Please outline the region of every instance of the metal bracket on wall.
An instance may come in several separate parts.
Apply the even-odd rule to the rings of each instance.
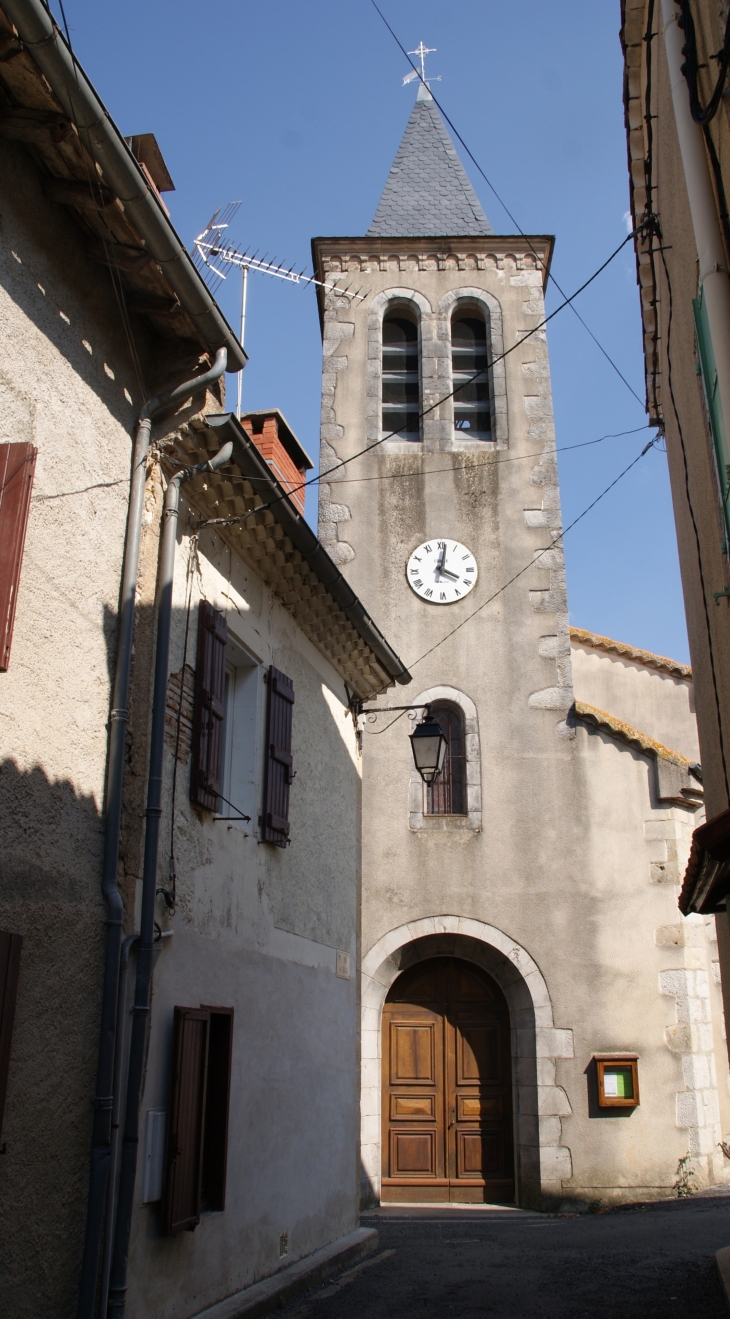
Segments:
[[[713,592],[713,599],[718,606],[721,598],[726,597],[730,597],[730,588],[726,588],[720,591]]]

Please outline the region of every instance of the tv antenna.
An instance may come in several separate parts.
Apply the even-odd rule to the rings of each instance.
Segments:
[[[312,284],[339,295],[361,300],[367,296],[361,290],[353,291],[350,287],[340,288],[336,283],[319,280],[284,264],[267,260],[268,253],[260,257],[257,252],[241,251],[226,240],[225,234],[242,203],[236,200],[215,212],[205,229],[194,241],[193,260],[209,287],[215,288],[214,280],[225,280],[230,267],[241,269],[242,277],[240,344],[244,345],[248,273],[254,271],[264,273],[294,284]],[[241,417],[242,383],[243,371],[238,374],[237,416]]]

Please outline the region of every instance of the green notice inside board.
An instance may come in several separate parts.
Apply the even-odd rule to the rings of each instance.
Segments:
[[[630,1066],[604,1067],[604,1093],[607,1098],[617,1098],[630,1099],[634,1097],[633,1070]]]

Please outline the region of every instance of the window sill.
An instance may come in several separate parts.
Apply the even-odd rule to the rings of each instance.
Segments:
[[[412,831],[448,831],[452,830],[480,832],[481,824],[475,820],[474,815],[427,815],[419,813],[412,813],[410,819],[410,827]]]

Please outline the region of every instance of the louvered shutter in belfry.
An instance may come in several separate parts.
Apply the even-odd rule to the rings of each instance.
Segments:
[[[221,763],[223,742],[226,660],[227,624],[225,616],[203,600],[200,605],[195,682],[195,693],[190,796],[194,803],[211,810],[217,809],[220,790]]]
[[[37,451],[32,444],[26,443],[0,444],[0,673],[8,670],[22,560]]]
[[[210,1014],[206,1009],[174,1008],[173,1071],[168,1123],[166,1168],[161,1227],[163,1234],[172,1234],[194,1226],[200,1221],[203,1147]]]
[[[294,698],[293,681],[271,665],[268,676],[268,695],[264,811],[261,820],[262,840],[285,847],[289,837],[289,801],[290,785],[293,779],[292,744],[292,721]]]

